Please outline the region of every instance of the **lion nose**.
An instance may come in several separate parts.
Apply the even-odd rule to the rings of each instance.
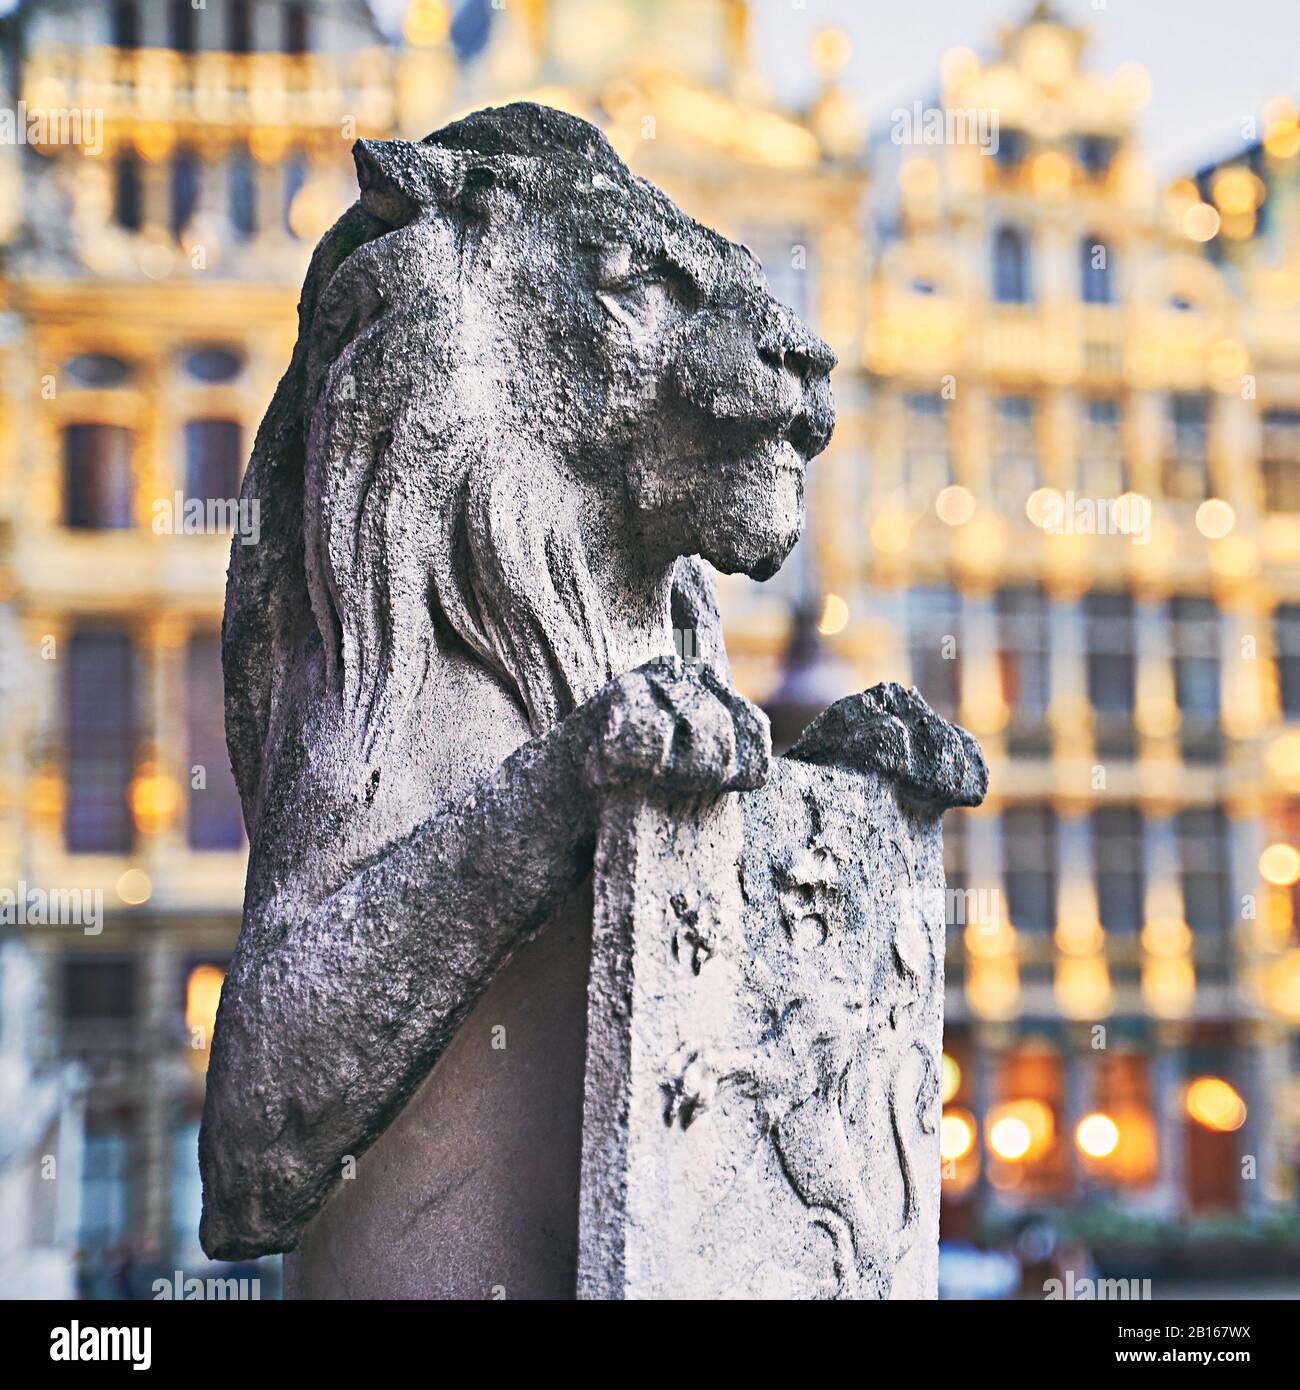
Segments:
[[[791,332],[778,332],[764,334],[758,345],[760,357],[770,365],[778,369],[788,369],[806,382],[828,376],[838,362],[834,352],[816,336],[805,331]]]

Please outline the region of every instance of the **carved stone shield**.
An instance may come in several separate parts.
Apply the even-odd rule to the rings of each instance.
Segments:
[[[854,772],[782,759],[762,789],[671,808],[640,795],[615,798],[605,810],[595,872],[593,948],[589,997],[579,1250],[580,1298],[928,1298],[936,1296],[944,921],[940,813],[899,799],[894,781],[874,770]]]

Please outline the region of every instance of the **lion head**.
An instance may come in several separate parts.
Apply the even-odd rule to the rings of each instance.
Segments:
[[[384,725],[441,644],[462,643],[516,695],[537,733],[617,674],[616,632],[626,557],[678,576],[676,600],[716,627],[705,571],[687,556],[764,579],[779,567],[800,533],[805,464],[826,446],[833,426],[830,350],[769,295],[754,255],[686,217],[663,193],[625,167],[595,126],[545,107],[521,104],[479,112],[416,143],[359,141],[354,151],[361,197],[318,246],[301,297],[299,346],[259,434],[243,491],[262,505],[263,544],[233,548],[225,629],[229,741],[249,811],[271,705],[310,650],[365,737]]]

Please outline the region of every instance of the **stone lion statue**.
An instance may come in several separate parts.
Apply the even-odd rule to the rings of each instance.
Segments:
[[[730,688],[709,567],[766,578],[779,567],[801,530],[805,466],[831,438],[833,353],[769,295],[754,255],[695,222],[622,164],[597,128],[556,110],[523,103],[477,113],[415,143],[360,141],[354,149],[360,196],[317,247],[302,291],[298,345],[258,435],[242,495],[261,504],[262,544],[232,547],[223,638],[228,739],[251,843],[243,926],[219,1009],[201,1140],[204,1250],[224,1260],[292,1249],[357,1159],[386,1133],[495,981],[590,872],[602,788],[653,784],[686,794],[760,785],[771,753],[765,717]],[[675,658],[673,628],[695,629],[701,661]],[[440,1118],[459,1105],[445,1087]]]

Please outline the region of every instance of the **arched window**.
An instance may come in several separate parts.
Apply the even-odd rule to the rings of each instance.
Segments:
[[[1077,145],[1077,156],[1080,167],[1090,179],[1104,179],[1109,173],[1115,158],[1117,143],[1114,139],[1106,136],[1093,134],[1080,136]]]
[[[1021,304],[1030,302],[1032,295],[1028,241],[1021,229],[1003,225],[995,232],[993,244],[993,286],[995,299],[1002,303]]]
[[[1079,243],[1080,267],[1080,295],[1083,302],[1090,304],[1110,304],[1115,302],[1111,248],[1103,239],[1092,236],[1084,236]]]

